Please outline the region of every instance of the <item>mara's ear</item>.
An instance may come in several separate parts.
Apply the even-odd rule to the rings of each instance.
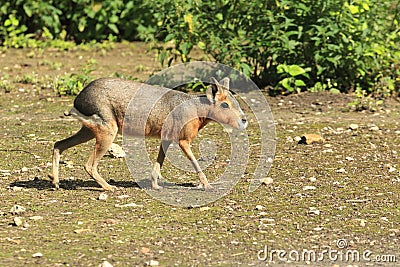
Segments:
[[[216,98],[218,100],[222,99],[225,95],[226,95],[224,91],[224,85],[219,83],[214,77],[212,77],[210,86],[207,88],[206,93],[207,97],[210,101],[211,103],[215,103]],[[229,85],[229,78],[228,80],[228,87]],[[225,80],[224,78],[222,81]]]
[[[223,78],[223,79],[219,81],[219,85],[220,83],[224,88],[225,90],[229,90],[230,87],[229,86],[230,79],[227,77]]]

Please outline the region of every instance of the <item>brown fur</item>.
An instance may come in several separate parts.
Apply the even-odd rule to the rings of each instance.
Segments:
[[[82,128],[72,136],[55,143],[53,151],[53,167],[51,176],[55,187],[59,188],[59,162],[61,153],[67,149],[95,138],[96,142],[94,149],[85,166],[85,170],[105,190],[114,190],[100,175],[97,170],[98,163],[111,145],[117,134],[125,129],[132,135],[143,135],[162,139],[158,156],[152,172],[152,187],[160,190],[157,180],[162,177],[160,172],[168,147],[173,141],[177,142],[188,159],[192,162],[201,182],[200,186],[206,189],[211,187],[193,154],[190,148],[190,143],[196,136],[199,130],[203,128],[211,121],[217,121],[239,129],[244,129],[247,125],[247,120],[239,105],[229,91],[229,79],[225,78],[219,82],[213,78],[205,97],[193,96],[164,88],[142,84],[132,81],[109,78],[103,78],[91,82],[76,98],[70,114],[82,122]],[[146,107],[148,103],[152,104],[151,111],[146,114]],[[140,102],[128,104],[132,98]],[[161,97],[155,102],[150,100],[157,96]],[[126,114],[128,105],[130,113]],[[138,90],[142,87],[146,90]],[[144,129],[139,126],[145,125]]]

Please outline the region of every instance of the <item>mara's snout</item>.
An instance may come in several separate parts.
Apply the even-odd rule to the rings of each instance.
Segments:
[[[238,128],[239,130],[243,130],[247,128],[248,124],[248,121],[246,117],[241,117],[243,118],[239,118],[238,121]]]

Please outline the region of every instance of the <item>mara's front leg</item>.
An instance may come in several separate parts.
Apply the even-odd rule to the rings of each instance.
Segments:
[[[204,188],[204,190],[208,190],[213,188],[212,187],[209,183],[205,175],[202,171],[198,162],[192,152],[190,146],[190,141],[186,140],[181,140],[180,139],[179,144],[180,147],[187,157],[191,162],[197,173],[201,184],[199,186],[200,188]]]

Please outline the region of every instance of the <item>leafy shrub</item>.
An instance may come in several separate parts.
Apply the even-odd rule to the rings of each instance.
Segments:
[[[310,71],[295,80],[303,88],[315,91],[327,88],[344,91],[355,90],[359,88],[369,93],[375,92],[379,89],[391,93],[399,91],[400,42],[398,12],[400,4],[394,1],[356,0],[350,3],[346,1],[305,0],[299,1],[284,0],[250,1],[240,0],[236,1],[218,0],[216,1],[190,1],[186,3],[182,1],[157,1],[157,12],[165,15],[158,22],[161,26],[158,34],[166,42],[173,41],[173,46],[159,46],[160,61],[169,65],[175,60],[189,61],[192,49],[196,46],[218,61],[240,69],[254,80],[259,86],[272,85],[276,90],[293,91],[293,86],[288,84],[287,71],[278,70],[278,66],[297,66]],[[277,84],[283,85],[280,89],[275,88]]]
[[[88,60],[79,73],[66,74],[62,76],[56,81],[54,85],[56,92],[60,95],[76,95],[94,78],[89,75],[95,70],[94,66],[97,64],[95,60]]]
[[[153,41],[158,51],[160,63],[169,66],[175,61],[187,62],[191,60],[194,54],[192,49],[197,48],[214,60],[237,68],[253,79],[261,87],[271,85],[275,94],[308,90],[312,91],[331,90],[362,92],[375,98],[379,98],[399,93],[400,89],[400,2],[395,0],[382,1],[374,0],[298,0],[257,0],[253,1],[237,0],[233,1],[225,0],[186,1],[182,0],[106,0],[102,1],[84,0],[13,0],[0,3],[0,42],[3,46],[14,47],[33,46],[38,44],[31,42],[32,37],[42,40],[72,40],[78,43],[107,40],[111,42],[124,39]],[[307,71],[294,76],[289,70],[290,66]],[[159,40],[165,43],[160,45]]]
[[[0,3],[0,22],[6,21],[10,15],[23,27],[21,31],[31,34],[40,39],[61,39],[74,40],[79,43],[83,42],[121,39],[132,40],[137,39],[139,35],[145,38],[143,34],[148,35],[155,32],[156,27],[153,23],[153,18],[152,9],[147,9],[149,5],[144,5],[143,1],[135,0],[106,0],[102,1],[82,0],[16,0]],[[6,39],[9,33],[4,30],[5,26],[0,26],[0,43]]]

